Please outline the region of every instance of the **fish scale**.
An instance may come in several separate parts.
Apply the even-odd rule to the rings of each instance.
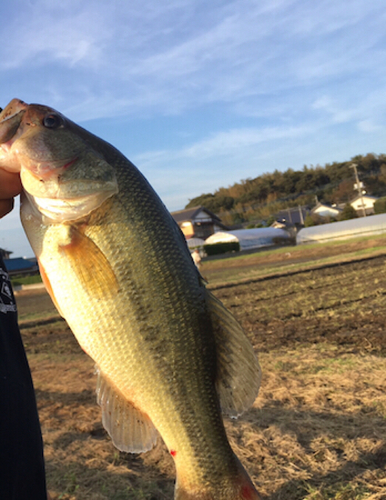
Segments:
[[[151,449],[160,433],[174,460],[177,474],[175,498],[179,500],[190,499],[216,500],[257,499],[258,495],[251,481],[232,450],[226,436],[221,411],[236,417],[253,403],[260,385],[260,368],[252,347],[237,321],[207,289],[192,260],[182,233],[152,188],[136,167],[112,146],[83,129],[49,107],[13,100],[0,115],[0,138],[8,141],[0,145],[0,167],[21,172],[23,188],[21,211],[22,222],[38,260],[44,282],[56,305],[85,351],[97,365],[97,398],[102,410],[102,420],[115,445],[124,452],[141,452]]]
[[[203,357],[170,359],[169,349],[176,344],[168,344],[163,338],[156,338],[148,324],[152,323],[146,298],[151,296],[160,301],[160,306],[153,303],[152,308],[156,312],[158,325],[169,324],[169,314],[163,317],[163,288],[169,288],[170,279],[165,279],[164,273],[158,278],[141,271],[141,261],[137,265],[138,273],[126,264],[121,263],[121,272],[126,278],[129,273],[141,284],[136,288],[132,280],[126,291],[107,301],[90,298],[80,285],[76,286],[76,277],[72,280],[67,278],[68,288],[61,283],[60,295],[56,293],[56,299],[62,304],[61,309],[66,317],[71,316],[74,306],[71,294],[75,292],[79,304],[89,302],[91,309],[99,309],[100,316],[107,319],[101,327],[91,319],[77,336],[81,345],[91,356],[109,379],[119,380],[115,368],[128,342],[125,337],[132,336],[137,342],[130,342],[131,347],[126,364],[128,373],[119,373],[120,383],[125,386],[129,384],[145,386],[143,379],[146,371],[146,380],[158,377],[175,382],[165,387],[159,385],[155,386],[147,384],[150,394],[146,397],[152,400],[153,411],[148,404],[147,412],[151,418],[155,415],[155,420],[162,419],[162,413],[169,413],[174,401],[183,401],[181,407],[176,406],[171,410],[174,414],[178,412],[183,413],[182,418],[190,421],[192,412],[199,428],[208,414],[211,418],[211,425],[216,424],[223,435],[222,423],[217,411],[217,405],[212,377],[194,379],[191,375],[197,371],[206,373],[203,367]],[[197,328],[189,327],[197,319],[188,305],[173,307],[174,302],[168,300],[167,304],[177,316],[174,322],[181,332],[179,343],[183,352],[189,352],[196,348],[201,349],[203,354],[208,350],[207,344],[196,334]],[[110,232],[100,231],[100,227],[109,227],[109,219],[120,220],[123,215],[116,214],[114,209],[109,209],[104,221],[89,221],[87,234],[108,258],[115,247],[114,243],[116,236]],[[169,448],[184,450],[186,446],[184,442],[180,447],[176,437],[180,433],[178,425],[174,424],[169,431],[160,432],[164,439],[169,432],[172,436]],[[71,270],[63,257],[52,260],[53,269],[44,266],[47,274],[52,275],[58,267],[65,269],[63,274],[70,276]],[[186,401],[191,391],[199,395],[201,402],[199,409],[203,415],[196,416],[198,411],[188,410],[189,406]],[[57,236],[48,234],[43,239],[52,242],[53,249],[47,244],[40,258],[44,265],[45,254],[54,255],[57,244]],[[216,449],[215,443],[209,444],[201,441],[205,435],[202,431],[194,433],[198,448]],[[153,342],[151,347],[159,349],[157,359],[147,352],[147,343],[149,334]],[[178,393],[179,399],[171,401],[167,394],[171,389]],[[74,320],[69,323],[71,328],[76,330],[79,320],[76,315]],[[145,260],[148,253],[143,241],[139,241]],[[128,325],[141,325],[137,332],[131,332]],[[121,223],[115,222],[115,226],[127,227],[124,217]],[[122,316],[123,305],[130,303],[127,312]],[[213,394],[205,406],[205,397],[209,394],[209,388]],[[193,279],[199,287],[199,281],[194,271]],[[215,367],[214,352],[209,363]],[[56,282],[51,278],[51,285],[56,289]],[[110,327],[114,317],[115,331]],[[58,230],[54,225],[48,232]],[[169,358],[167,364],[162,362],[165,357]],[[179,257],[172,252],[171,258]],[[153,241],[147,238],[148,242],[153,246]],[[205,333],[203,328],[199,328],[200,332]],[[174,293],[178,295],[178,286]],[[120,234],[119,227],[115,234]],[[151,261],[148,269],[152,270]],[[56,278],[61,281],[61,274]]]

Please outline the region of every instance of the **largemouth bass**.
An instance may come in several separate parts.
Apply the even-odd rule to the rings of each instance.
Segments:
[[[45,285],[59,311],[66,320],[84,351],[95,361],[97,368],[97,399],[102,411],[102,422],[118,450],[135,453],[151,450],[160,434],[174,460],[176,468],[175,498],[215,500],[257,499],[258,495],[249,477],[232,450],[226,435],[221,413],[235,417],[251,406],[257,395],[260,383],[260,368],[252,347],[238,322],[206,288],[193,262],[181,231],[152,188],[138,169],[115,148],[69,120],[51,108],[14,99],[0,114],[0,167],[13,171],[20,171],[23,188],[21,208],[22,223],[37,258]]]

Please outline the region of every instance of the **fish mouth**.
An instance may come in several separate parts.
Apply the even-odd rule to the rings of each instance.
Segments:
[[[10,159],[10,151],[13,144],[21,134],[21,124],[25,113],[28,107],[26,103],[17,99],[13,99],[0,114],[0,159],[1,167],[12,172],[21,170],[15,165],[13,165]]]
[[[6,153],[8,153],[12,145],[15,141],[18,135],[17,132],[18,130],[25,112],[25,110],[21,110],[16,112],[10,116],[6,117],[2,120],[0,120],[0,148]]]
[[[11,139],[13,139],[21,123],[23,117],[29,105],[18,99],[13,99],[0,114],[0,142],[2,150],[8,151],[10,147],[9,142],[15,142]]]
[[[21,100],[15,98],[1,111],[0,116],[0,124],[7,121],[11,120],[20,113],[24,113],[27,109],[28,108],[28,104]]]
[[[20,114],[24,114],[25,110],[24,108],[20,110],[17,110],[14,112],[8,115],[7,114],[3,115],[3,111],[0,115],[0,118],[2,114],[3,116],[0,120],[0,124],[11,120],[16,116]]]

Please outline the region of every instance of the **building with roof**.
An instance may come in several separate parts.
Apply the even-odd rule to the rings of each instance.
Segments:
[[[305,206],[300,206],[296,207],[290,207],[286,209],[279,211],[276,215],[276,221],[282,223],[286,226],[294,225],[295,226],[304,226],[304,222],[306,217],[309,213],[309,208]]]
[[[375,213],[374,208],[374,204],[378,198],[376,197],[365,194],[361,195],[358,194],[354,199],[350,201],[350,205],[356,210],[357,214],[361,217],[365,215],[371,215]]]
[[[14,252],[10,251],[9,251],[2,248],[0,248],[0,256],[4,259],[9,259],[11,254]]]
[[[10,276],[21,275],[29,275],[38,274],[39,270],[37,262],[35,258],[29,259],[20,257],[18,258],[14,258],[4,259],[4,263],[7,271]]]
[[[221,223],[221,219],[211,211],[202,206],[181,210],[170,213],[181,229],[187,240],[194,238],[199,238],[204,240],[216,232],[227,228]]]
[[[312,209],[310,213],[312,215],[314,214],[323,217],[338,218],[342,211],[342,207],[341,206],[333,205],[325,204],[327,203],[318,202]]]

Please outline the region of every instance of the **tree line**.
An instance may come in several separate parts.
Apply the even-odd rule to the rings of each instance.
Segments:
[[[375,196],[384,196],[386,192],[386,154],[379,154],[370,153],[355,156],[348,161],[328,163],[323,166],[318,165],[304,166],[302,170],[289,169],[285,171],[276,170],[271,173],[265,173],[255,178],[249,178],[238,182],[226,188],[222,187],[212,193],[206,193],[189,200],[185,208],[189,208],[202,205],[218,215],[225,224],[236,224],[241,222],[265,220],[282,209],[302,205],[314,206],[316,201],[332,204],[346,204],[356,196],[357,192],[354,188],[355,178],[351,164],[356,163],[360,181],[364,183],[364,188],[367,194]]]

